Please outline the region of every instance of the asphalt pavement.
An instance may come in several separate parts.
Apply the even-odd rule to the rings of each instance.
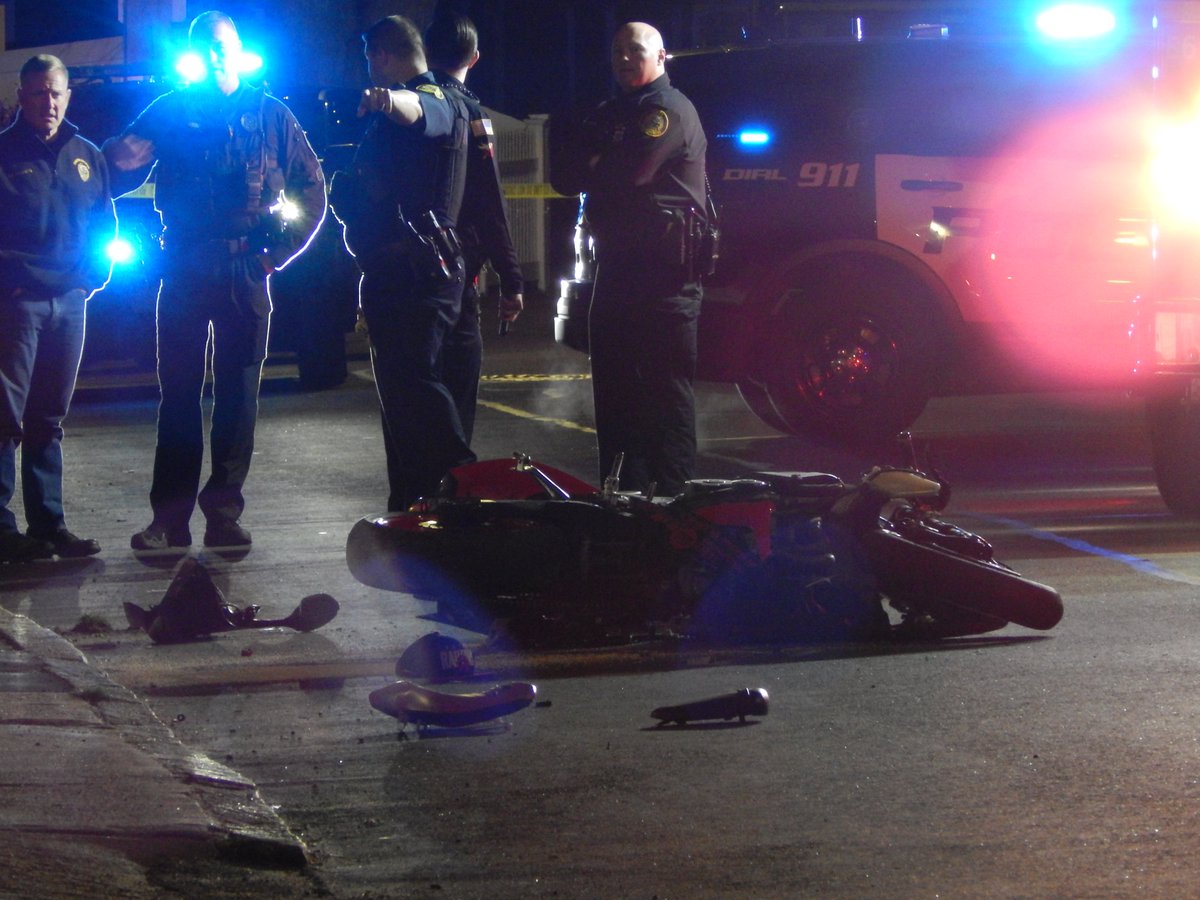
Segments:
[[[190,892],[207,883],[223,895],[232,876],[238,892],[295,896],[323,893],[305,874],[310,852],[243,774],[182,744],[140,696],[109,677],[67,637],[123,627],[119,600],[130,599],[148,608],[160,598],[180,557],[133,556],[127,536],[144,525],[157,391],[154,375],[118,360],[82,372],[66,430],[68,524],[81,534],[100,537],[104,549],[100,557],[0,566],[0,722],[0,897],[160,896],[174,887]],[[259,442],[278,403],[279,429],[301,432],[291,445],[298,457],[256,458],[255,479],[267,468],[286,480],[253,497],[254,509],[243,520],[259,530],[253,554],[272,558],[263,568],[293,558],[298,572],[313,549],[314,530],[300,525],[309,506],[333,523],[315,528],[320,553],[342,556],[347,525],[372,509],[364,497],[384,497],[381,447],[375,440],[352,442],[334,428],[289,420],[289,397],[298,393],[297,369],[285,358],[270,360],[264,371]],[[351,334],[349,383],[326,396],[359,422],[377,423],[364,343]],[[78,593],[82,584],[104,584],[105,616],[92,615],[75,600],[76,619],[58,621],[39,604],[41,596]],[[344,456],[338,485],[314,485],[305,462],[306,425],[329,446],[308,442],[307,452]],[[554,352],[548,311],[537,307],[514,331],[504,346],[518,348],[527,340]],[[115,406],[138,423],[136,440],[105,426],[106,412],[91,420],[90,404]],[[358,662],[363,674],[391,673],[405,636],[385,644],[395,651]],[[295,501],[303,493],[306,506],[297,517],[276,511],[276,500]],[[585,368],[582,355],[562,350],[566,368]],[[222,565],[197,545],[188,555]],[[323,583],[295,588],[306,593],[326,589]],[[145,639],[137,655],[156,649]],[[364,431],[377,438],[373,423]]]
[[[268,366],[244,524],[255,533],[252,553],[235,561],[194,546],[230,602],[262,604],[264,618],[283,616],[307,593],[330,592],[343,606],[333,623],[308,635],[268,629],[166,647],[125,626],[122,602],[150,606],[162,598],[178,561],[134,558],[128,537],[145,525],[154,433],[154,381],[144,373],[88,372],[67,424],[66,500],[72,529],[103,544],[100,556],[0,569],[0,897],[281,896],[1184,896],[1194,892],[1196,721],[1195,586],[1200,584],[1195,525],[1170,521],[1149,480],[1143,425],[1130,408],[1034,405],[1019,397],[946,403],[919,428],[956,488],[951,519],[996,541],[999,557],[1063,591],[1069,614],[1048,636],[1019,631],[907,650],[824,648],[658,664],[641,658],[526,659],[497,675],[537,681],[539,705],[513,716],[509,730],[398,741],[395,721],[369,708],[368,691],[393,679],[398,654],[434,625],[422,600],[363,587],[347,573],[345,536],[357,517],[379,510],[386,494],[377,408],[361,354],[342,388],[302,395],[285,360]],[[521,450],[594,481],[583,357],[554,349],[544,309],[489,346],[476,449],[484,459]],[[701,476],[798,466],[854,477],[863,464],[757,430],[732,392],[704,389]],[[771,716],[746,726],[655,729],[651,709],[757,685],[771,690]]]
[[[7,897],[161,896],[184,872],[192,886],[223,880],[229,863],[237,863],[239,888],[299,895],[307,892],[307,849],[263,799],[252,781],[228,766],[184,746],[139,696],[109,678],[61,633],[38,624],[33,617],[0,607],[0,859],[0,895]],[[102,558],[0,566],[0,585],[18,594],[26,587],[33,593],[61,583],[64,590],[103,569],[103,557],[133,557],[124,540],[106,538]],[[151,413],[156,389],[153,375],[115,362],[82,374],[76,400],[77,411],[92,401],[136,403]],[[110,464],[119,451],[129,456],[114,462],[132,478],[122,492],[140,494],[153,443],[116,441],[103,449]],[[297,373],[286,361],[268,366],[263,392],[292,389]],[[167,577],[179,557],[149,562]],[[83,616],[73,625],[76,633],[102,620]],[[367,367],[361,356],[354,366],[361,379]],[[68,442],[68,456],[78,445]]]

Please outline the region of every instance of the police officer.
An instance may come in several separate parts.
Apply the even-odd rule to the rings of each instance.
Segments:
[[[671,84],[665,69],[666,54],[660,33],[648,24],[633,21],[618,28],[611,47],[612,68],[621,93],[601,106],[574,135],[567,168],[554,174],[555,187],[563,193],[586,193],[584,212],[594,235],[597,268],[588,326],[601,479],[609,474],[619,453],[625,456],[619,485],[624,489],[645,490],[656,484],[658,493],[675,494],[693,474],[696,449],[693,379],[695,367],[697,326],[702,294],[696,249],[689,236],[702,229],[706,208],[705,135],[693,104]]]
[[[40,55],[31,58],[20,68],[19,117],[0,134],[0,562],[18,562],[40,557],[84,557],[100,552],[98,541],[76,537],[65,525],[62,490],[62,423],[71,401],[83,347],[87,297],[106,283],[110,269],[102,253],[116,228],[107,167],[102,155],[65,117],[70,97],[67,68],[56,56]],[[28,531],[22,535],[8,506],[15,493],[17,445],[21,446],[22,492]]]
[[[468,71],[479,61],[477,28],[469,17],[455,12],[439,13],[424,36],[428,62],[442,88],[462,102],[468,113],[470,129],[470,150],[467,158],[465,191],[457,226],[466,268],[461,314],[444,347],[444,378],[458,408],[467,442],[472,438],[481,362],[479,275],[484,263],[489,261],[500,281],[499,313],[502,332],[523,310],[523,277],[510,232],[497,163],[493,127],[477,96],[465,86]]]
[[[165,272],[158,300],[158,373],[161,395],[151,491],[152,522],[130,540],[135,551],[189,547],[189,522],[197,500],[206,519],[205,545],[247,549],[252,536],[238,521],[244,509],[243,487],[252,458],[261,367],[266,353],[271,306],[266,279],[307,245],[325,213],[324,180],[316,157],[294,116],[278,99],[240,80],[241,42],[233,21],[221,11],[206,11],[192,20],[188,43],[209,64],[205,80],[159,97],[120,135],[103,146],[116,180],[139,183],[156,161],[156,204],[164,224]],[[199,490],[204,447],[201,403],[210,326],[212,330],[213,406],[210,438],[212,471],[203,489]]]
[[[381,404],[384,428],[394,457],[388,467],[390,509],[401,509],[434,491],[449,468],[474,460],[457,406],[443,376],[443,347],[460,316],[463,284],[463,263],[454,232],[464,192],[468,126],[465,108],[438,84],[428,69],[421,34],[409,20],[396,14],[377,21],[362,36],[372,86],[363,92],[358,114],[373,116],[349,170],[335,175],[331,191],[332,208],[345,227],[345,243],[361,267],[360,302],[370,336],[373,370]]]

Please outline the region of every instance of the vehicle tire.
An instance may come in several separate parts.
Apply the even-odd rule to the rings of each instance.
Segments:
[[[998,562],[973,559],[933,546],[916,543],[890,531],[878,530],[862,534],[861,543],[883,594],[912,609],[929,608],[935,613],[938,607],[953,607],[966,612],[1000,619],[1038,630],[1048,630],[1058,624],[1064,614],[1061,598],[1054,588],[1028,579]]]
[[[761,421],[776,430],[786,434],[794,433],[787,420],[783,418],[775,408],[767,389],[764,385],[754,380],[745,379],[736,382],[736,387],[744,403]]]
[[[764,287],[767,310],[761,324],[762,359],[774,367],[756,372],[776,414],[789,431],[829,443],[863,446],[888,441],[915,421],[925,407],[946,355],[946,331],[929,290],[898,264],[865,252],[845,252],[807,261],[784,270]]]
[[[1154,398],[1147,401],[1147,413],[1155,478],[1159,493],[1172,513],[1183,518],[1200,518],[1200,467],[1197,463],[1197,454],[1200,449],[1200,402],[1189,398],[1173,396],[1169,398]]]

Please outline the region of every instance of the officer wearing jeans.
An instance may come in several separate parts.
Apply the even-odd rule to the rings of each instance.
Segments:
[[[62,423],[71,402],[83,346],[87,297],[106,283],[110,271],[103,252],[116,229],[107,168],[98,148],[81,137],[65,116],[70,96],[67,71],[60,59],[44,54],[27,60],[20,73],[20,117],[0,134],[0,563],[50,557],[85,557],[101,551],[97,541],[77,537],[66,528],[63,501]],[[21,534],[9,505],[16,488],[17,446],[21,446],[21,478],[27,533]]]
[[[135,551],[189,547],[189,521],[198,502],[206,520],[205,545],[248,548],[252,536],[238,521],[245,506],[243,491],[253,452],[259,382],[266,351],[271,306],[266,279],[301,250],[319,227],[325,211],[324,182],[319,163],[294,116],[279,100],[239,80],[240,39],[231,19],[213,10],[196,17],[191,26],[189,44],[206,58],[211,72],[205,80],[157,98],[120,136],[104,144],[116,180],[131,174],[136,182],[156,163],[156,205],[162,216],[165,272],[158,300],[158,372],[161,396],[151,491],[152,523],[130,539]],[[210,437],[211,473],[200,490],[204,446],[202,400],[210,327],[212,332],[213,406]]]

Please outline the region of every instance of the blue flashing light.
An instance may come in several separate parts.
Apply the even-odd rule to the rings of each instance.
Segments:
[[[766,130],[760,129],[746,129],[739,132],[737,136],[738,143],[744,147],[751,148],[759,148],[764,147],[772,142],[772,134]]]
[[[254,51],[243,49],[240,57],[238,69],[239,73],[243,75],[250,75],[262,69],[264,65],[264,61],[262,56]]]
[[[117,265],[122,265],[135,261],[136,255],[133,244],[129,241],[123,238],[117,237],[108,243],[106,250],[106,255],[110,262]]]
[[[205,80],[209,74],[208,64],[202,54],[193,50],[188,50],[178,57],[175,64],[175,70],[180,79],[187,83],[196,83]],[[264,66],[264,60],[261,54],[243,48],[238,55],[237,70],[240,75],[251,75],[260,71]]]
[[[201,55],[194,51],[188,51],[181,55],[175,63],[175,70],[181,79],[190,84],[204,80],[208,73],[207,65]]]
[[[1046,39],[1054,41],[1086,41],[1107,37],[1113,34],[1117,26],[1116,14],[1104,5],[1080,3],[1061,3],[1045,9],[1037,15],[1035,21],[1038,32]]]

